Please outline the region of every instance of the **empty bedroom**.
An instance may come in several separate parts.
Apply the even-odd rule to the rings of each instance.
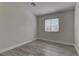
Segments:
[[[79,31],[78,25],[79,19],[79,3],[77,2],[0,2],[0,56],[78,56],[79,54],[79,35],[78,37]]]

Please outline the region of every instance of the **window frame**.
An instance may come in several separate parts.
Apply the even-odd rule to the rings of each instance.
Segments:
[[[59,32],[60,30],[60,21],[59,23],[60,19],[58,18],[53,18],[49,19],[45,19],[44,22],[45,27],[44,25],[44,31],[47,32]],[[53,30],[47,31],[46,30],[45,26],[46,28],[45,21],[48,20],[52,20],[53,19],[58,19],[58,24],[57,29],[58,27],[57,31],[51,31]],[[51,26],[50,25],[50,27],[51,27]]]

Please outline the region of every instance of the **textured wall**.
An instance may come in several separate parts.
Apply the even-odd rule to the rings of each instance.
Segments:
[[[77,51],[79,55],[79,3],[76,3],[75,14],[75,46],[77,50]]]
[[[16,46],[18,44],[20,44],[24,42],[28,42],[27,41],[35,39],[36,33],[36,17],[29,11],[27,9],[23,4],[24,3],[0,3],[0,50],[3,49],[5,49],[9,47]]]
[[[66,11],[60,12],[52,14],[51,14],[40,16],[39,15],[37,19],[39,20],[37,20],[38,26],[37,24],[38,28],[37,26],[38,31],[37,29],[38,38],[43,39],[47,40],[46,39],[48,40],[57,42],[62,43],[68,44],[72,45],[74,42],[74,10],[70,10]],[[60,22],[60,32],[57,33],[53,32],[46,32],[45,33],[44,28],[45,24],[44,26],[45,21],[44,23],[45,19],[52,19],[53,18],[59,18]]]

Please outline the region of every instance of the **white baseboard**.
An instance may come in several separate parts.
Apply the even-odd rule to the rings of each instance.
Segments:
[[[77,47],[77,45],[76,47],[74,43],[74,48],[75,48],[78,55],[79,57],[79,51]]]
[[[0,53],[2,53],[15,48],[19,47],[23,45],[31,42],[37,39],[32,39],[34,40],[31,40],[18,44],[7,48],[3,49],[0,50]]]
[[[31,40],[30,40],[16,45],[3,49],[0,50],[0,53],[6,52],[7,51],[18,47],[31,42],[37,40],[35,39]],[[73,45],[77,51],[78,52],[77,48],[72,44],[70,43],[58,42],[57,41],[44,39],[39,38],[37,39],[42,40],[54,42],[67,45]]]
[[[39,38],[37,39],[42,40],[54,42],[66,45],[73,45],[71,46],[75,45],[72,43],[68,43],[56,41],[52,40],[44,39]]]

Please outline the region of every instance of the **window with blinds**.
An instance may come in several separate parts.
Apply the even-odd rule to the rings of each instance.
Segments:
[[[56,19],[46,19],[45,22],[45,32],[59,32],[59,18],[54,18]]]

